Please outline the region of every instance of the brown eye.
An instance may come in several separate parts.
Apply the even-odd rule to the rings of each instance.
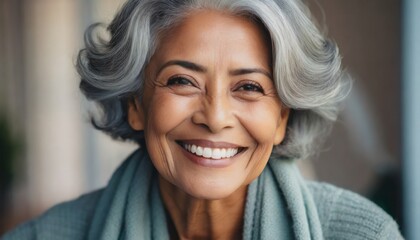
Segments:
[[[167,82],[167,86],[172,86],[183,85],[188,86],[186,85],[193,86],[195,85],[188,79],[184,77],[180,76],[174,76],[176,77],[171,77]]]
[[[237,88],[237,92],[238,91],[255,92],[264,93],[264,89],[257,83],[249,81],[242,84]]]
[[[196,94],[200,92],[200,88],[198,83],[193,77],[182,75],[173,75],[173,76],[169,78],[164,86],[168,89],[173,93],[177,95],[184,96],[188,96]]]

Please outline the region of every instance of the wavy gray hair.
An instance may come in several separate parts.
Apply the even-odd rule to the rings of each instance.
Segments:
[[[282,102],[291,109],[285,140],[272,152],[288,158],[304,158],[313,152],[315,138],[327,132],[332,122],[336,120],[338,112],[337,104],[346,96],[350,88],[349,80],[343,72],[341,66],[341,58],[334,43],[325,38],[315,25],[306,6],[299,0],[128,0],[107,29],[110,34],[110,40],[105,40],[97,36],[94,31],[100,24],[95,24],[88,28],[85,34],[85,48],[80,51],[77,61],[77,68],[81,78],[80,88],[87,98],[97,103],[102,112],[100,119],[91,118],[95,127],[106,132],[115,138],[134,140],[141,143],[143,138],[142,132],[136,132],[129,125],[127,119],[128,102],[131,97],[141,95],[144,82],[144,70],[155,50],[159,39],[159,34],[178,23],[194,10],[207,9],[217,10],[247,17],[260,23],[270,35],[272,44],[273,75],[278,94]]]

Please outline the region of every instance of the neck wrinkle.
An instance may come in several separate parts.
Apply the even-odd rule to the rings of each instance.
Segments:
[[[163,202],[171,222],[174,227],[176,232],[176,236],[171,236],[171,239],[241,239],[244,220],[245,203],[247,192],[247,185],[241,188],[225,199],[213,200],[209,200],[197,199],[187,194],[161,177],[159,177],[159,186]]]

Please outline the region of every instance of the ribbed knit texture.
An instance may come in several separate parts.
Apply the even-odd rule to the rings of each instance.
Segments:
[[[256,239],[293,239],[300,240],[311,239],[315,240],[319,239],[323,239],[321,224],[313,200],[299,174],[295,164],[289,160],[271,159],[260,177],[251,184],[248,190],[248,194],[246,207],[243,239],[247,240]]]
[[[244,239],[323,239],[346,239],[350,240],[367,239],[402,239],[395,222],[378,207],[356,194],[326,184],[312,183],[307,183],[302,180],[293,161],[271,159],[260,177],[250,185],[246,202],[244,225]],[[5,240],[13,240],[40,239],[45,240],[58,239],[62,240],[95,239],[111,240],[116,239],[169,239],[165,215],[159,192],[155,170],[149,160],[147,154],[137,150],[116,172],[105,189],[91,193],[73,201],[61,204],[51,209],[38,218],[24,224],[1,238]]]
[[[323,220],[321,221],[325,239],[360,240],[386,239],[394,240],[403,239],[394,220],[389,217],[384,211],[357,194],[344,190],[340,189],[328,184],[312,183],[306,184],[311,192],[317,206],[319,217]]]

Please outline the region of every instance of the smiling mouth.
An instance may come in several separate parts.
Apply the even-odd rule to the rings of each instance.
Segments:
[[[180,143],[179,144],[179,145],[189,152],[197,156],[212,159],[219,159],[230,158],[235,156],[243,150],[243,148],[238,148],[240,147],[234,148],[215,148],[199,146],[194,144]]]

